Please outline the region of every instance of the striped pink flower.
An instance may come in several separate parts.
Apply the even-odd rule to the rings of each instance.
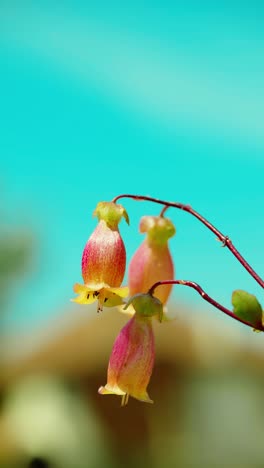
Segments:
[[[114,394],[122,396],[122,406],[128,402],[129,395],[141,401],[152,403],[147,392],[147,388],[152,372],[155,354],[154,347],[154,336],[152,328],[151,318],[147,317],[142,317],[134,313],[133,316],[121,331],[114,344],[108,367],[107,384],[99,389],[99,394]]]
[[[152,317],[155,315],[161,316],[162,312],[162,305],[160,301],[148,294],[142,294],[131,298],[129,302],[134,306],[135,312],[133,316],[123,328],[119,334],[114,344],[108,367],[107,384],[99,388],[99,393],[103,395],[108,394],[114,394],[122,396],[122,406],[127,404],[129,396],[144,402],[153,403],[148,394],[147,389],[153,369],[155,355],[154,342],[154,336],[152,326]]]
[[[90,304],[98,300],[98,310],[102,310],[103,306],[111,307],[122,303],[124,297],[128,296],[128,288],[120,287],[125,273],[126,263],[126,250],[118,228],[118,224],[123,216],[127,222],[129,222],[128,215],[123,207],[112,202],[99,202],[94,213],[98,218],[99,223],[85,245],[82,257],[82,273],[84,284],[74,284],[74,291],[79,295],[72,301],[82,304]]]

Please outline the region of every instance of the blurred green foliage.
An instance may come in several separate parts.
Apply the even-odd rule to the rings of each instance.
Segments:
[[[263,440],[264,424],[262,414],[262,389],[264,378],[233,367],[229,369],[218,369],[193,373],[180,377],[170,371],[169,381],[172,386],[165,391],[164,399],[157,400],[154,406],[145,406],[133,401],[129,410],[121,409],[116,401],[116,414],[109,420],[90,400],[84,399],[78,391],[72,392],[63,381],[48,377],[32,377],[20,382],[11,389],[5,405],[3,416],[8,423],[16,443],[12,463],[3,466],[10,468],[100,468],[104,466],[111,468],[119,468],[123,466],[130,468],[144,467],[149,468],[216,468],[220,467],[241,468],[261,468],[264,459]],[[119,433],[119,440],[115,440],[114,433]],[[129,439],[123,440],[122,431],[126,438],[130,432]],[[136,425],[128,430],[127,426],[132,424]],[[141,435],[141,439],[136,436],[136,431]],[[110,399],[107,404],[111,405]]]
[[[72,468],[101,467],[109,464],[110,458],[107,448],[108,443],[100,426],[97,422],[95,412],[92,408],[81,396],[76,388],[76,392],[60,379],[49,376],[35,376],[22,380],[10,390],[6,399],[3,416],[12,430],[12,436],[15,442],[16,449],[13,455],[13,466],[29,468]]]
[[[34,246],[34,238],[32,233],[26,232],[19,228],[18,227],[16,232],[0,232],[0,302],[1,312],[3,312],[8,299],[9,292],[13,289],[14,281],[21,279],[28,269],[33,256]]]

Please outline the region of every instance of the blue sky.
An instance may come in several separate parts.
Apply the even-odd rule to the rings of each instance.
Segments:
[[[96,222],[91,215],[98,201],[111,199],[119,193],[137,193],[190,204],[231,237],[238,248],[259,273],[263,275],[263,262],[264,76],[264,50],[263,7],[260,2],[221,2],[221,6],[195,2],[182,3],[172,2],[128,2],[122,7],[119,2],[50,2],[3,2],[0,7],[0,44],[1,122],[0,159],[2,194],[7,217],[13,224],[32,228],[37,238],[36,259],[33,272],[25,279],[10,303],[10,311],[4,323],[11,329],[34,326],[71,307],[72,284],[80,279],[80,259],[83,247]],[[226,249],[221,249],[213,235],[187,214],[171,210],[167,214],[176,222],[177,234],[171,243],[178,277],[199,282],[212,295],[229,307],[232,289],[240,288],[256,294],[263,303],[263,295],[259,288]],[[141,215],[159,213],[159,207],[127,200],[125,204],[131,219],[131,226],[121,225],[129,260],[142,239],[138,232],[138,223]],[[201,299],[192,291],[174,288],[173,299],[201,307]]]

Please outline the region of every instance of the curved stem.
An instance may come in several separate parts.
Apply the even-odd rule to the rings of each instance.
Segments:
[[[123,194],[116,197],[111,201],[115,202],[122,198],[130,198],[137,201],[148,201],[159,204],[163,205],[166,207],[173,207],[185,211],[189,213],[195,217],[210,230],[214,233],[221,242],[223,247],[227,247],[242,265],[248,272],[257,282],[264,289],[264,280],[260,277],[239,252],[235,247],[232,242],[230,238],[222,233],[212,224],[205,218],[193,209],[191,206],[176,202],[170,202],[158,199],[148,196],[135,195],[127,194]]]
[[[149,290],[149,294],[153,295],[156,288],[160,286],[168,284],[177,285],[181,285],[193,288],[200,294],[203,299],[211,304],[215,307],[223,312],[230,317],[252,328],[253,328],[251,323],[242,319],[237,316],[230,310],[220,304],[216,301],[203,290],[201,286],[196,283],[192,281],[186,280],[166,280],[164,281],[160,281],[155,283]],[[254,327],[255,330],[264,331],[264,327],[257,327],[259,328]]]
[[[163,217],[165,213],[169,208],[169,206],[164,206],[161,211],[159,215],[161,217]]]

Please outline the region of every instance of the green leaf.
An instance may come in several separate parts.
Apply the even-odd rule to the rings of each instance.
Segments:
[[[262,309],[260,304],[255,296],[246,292],[242,290],[235,290],[232,294],[232,299],[233,311],[235,315],[251,324],[253,328],[262,328]]]

